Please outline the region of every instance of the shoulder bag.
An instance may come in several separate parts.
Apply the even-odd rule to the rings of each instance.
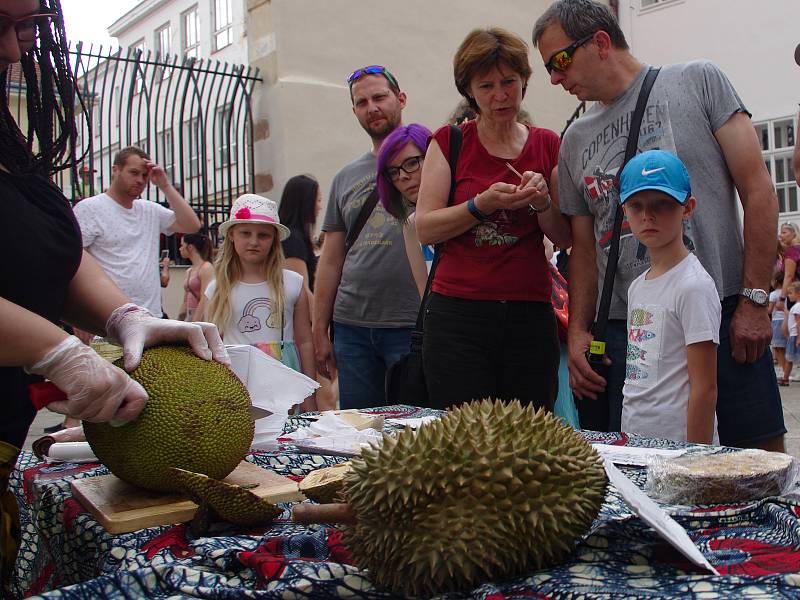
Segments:
[[[616,271],[618,264],[621,229],[624,216],[622,208],[618,203],[616,208],[611,241],[600,301],[593,329],[593,340],[587,353],[588,362],[595,372],[606,378],[608,369],[604,362],[608,318]],[[660,69],[649,68],[641,87],[631,121],[624,158],[617,172],[616,185],[619,190],[619,178],[623,169],[627,163],[636,153],[643,114],[651,90]],[[609,422],[609,405],[606,389],[594,400],[588,398],[576,400],[581,428],[607,432]]]

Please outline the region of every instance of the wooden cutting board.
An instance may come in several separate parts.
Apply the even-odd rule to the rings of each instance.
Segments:
[[[109,533],[124,533],[150,527],[185,522],[193,518],[197,505],[180,494],[148,491],[125,482],[110,474],[102,476],[73,480],[71,484],[73,494]],[[248,462],[244,461],[223,481],[238,485],[257,483],[257,487],[250,489],[253,493],[274,502],[300,501],[306,499],[300,491],[297,482]]]

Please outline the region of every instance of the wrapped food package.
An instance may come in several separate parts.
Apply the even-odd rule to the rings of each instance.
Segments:
[[[671,504],[696,504],[741,503],[786,493],[794,484],[799,471],[796,459],[786,454],[755,449],[740,450],[705,453],[692,453],[670,458],[654,458],[649,464],[645,490],[649,496],[659,501]]]

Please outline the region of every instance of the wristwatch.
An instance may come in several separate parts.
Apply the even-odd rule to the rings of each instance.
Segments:
[[[762,307],[767,305],[768,299],[768,294],[765,290],[756,288],[743,288],[740,290],[740,294],[758,306]]]

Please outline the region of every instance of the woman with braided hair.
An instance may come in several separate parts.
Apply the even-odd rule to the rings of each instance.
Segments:
[[[5,83],[11,65],[21,63],[26,89],[29,125],[23,134],[9,109],[6,84],[0,93],[0,218],[5,234],[4,260],[0,262],[0,395],[0,595],[5,595],[18,548],[18,513],[14,497],[7,489],[9,476],[35,414],[28,387],[47,378],[64,393],[64,399],[49,404],[51,410],[84,420],[122,424],[135,418],[147,402],[147,394],[127,373],[106,361],[58,325],[63,322],[108,337],[123,346],[125,368],[131,371],[139,362],[143,347],[165,342],[188,342],[201,358],[229,361],[215,326],[205,323],[187,323],[158,319],[142,308],[132,304],[82,248],[80,231],[67,199],[50,178],[55,171],[70,168],[75,182],[75,165],[68,159],[74,155],[76,132],[74,109],[76,98],[59,0],[0,0],[0,75]]]

